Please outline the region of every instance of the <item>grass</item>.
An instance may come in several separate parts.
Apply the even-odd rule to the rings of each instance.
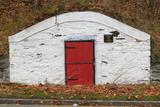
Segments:
[[[140,98],[134,97],[136,96],[131,96],[129,99],[129,97],[124,95],[114,96],[106,96],[99,94],[91,93],[87,93],[85,96],[81,95],[71,95],[73,94],[67,95],[63,94],[59,94],[52,92],[54,93],[49,93],[45,94],[47,93],[40,91],[35,91],[34,93],[30,94],[25,94],[13,93],[12,95],[0,94],[0,98],[16,98],[31,99],[50,99],[65,100],[122,100],[131,101],[136,100],[134,101],[138,100],[151,101],[158,101],[160,100],[160,96],[144,96]]]
[[[65,99],[69,100],[141,100],[152,101],[154,100],[159,101],[160,99],[160,92],[159,87],[160,89],[160,84],[154,85],[145,85],[147,84],[134,85],[130,84],[130,85],[107,85],[87,86],[70,86],[50,85],[32,85],[12,84],[1,84],[0,87],[0,98],[22,98],[27,99],[25,98],[38,99],[56,99],[61,100]]]

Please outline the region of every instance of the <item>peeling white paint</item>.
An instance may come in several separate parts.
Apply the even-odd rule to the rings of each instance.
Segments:
[[[10,78],[11,82],[25,83],[30,84],[43,83],[47,82],[57,84],[65,84],[64,45],[64,40],[95,40],[95,80],[96,84],[115,83],[148,83],[150,78],[150,36],[147,34],[131,27],[99,13],[91,12],[73,12],[64,14],[58,16],[58,26],[55,25],[55,17],[53,17],[24,30],[21,32],[9,37],[10,45]],[[120,34],[118,37],[114,37],[114,43],[104,43],[103,34],[110,34],[110,32],[116,30],[120,32]],[[118,38],[125,38],[123,39],[116,39]]]

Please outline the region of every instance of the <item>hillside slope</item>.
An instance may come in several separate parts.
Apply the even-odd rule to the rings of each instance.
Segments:
[[[152,35],[153,40],[152,43],[152,56],[153,62],[160,62],[160,9],[159,4],[160,6],[160,0],[106,0],[0,0],[0,55],[7,54],[8,52],[8,43],[7,38],[12,35],[28,27],[49,17],[66,12],[75,11],[83,11],[88,10],[100,12],[116,19],[134,27],[146,32]]]

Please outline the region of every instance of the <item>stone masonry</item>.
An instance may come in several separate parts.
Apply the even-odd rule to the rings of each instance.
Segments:
[[[1,56],[0,57],[0,82],[9,82],[9,68],[8,70],[9,66],[9,59],[8,55],[3,55]]]

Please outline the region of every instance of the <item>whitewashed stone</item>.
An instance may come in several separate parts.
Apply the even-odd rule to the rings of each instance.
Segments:
[[[96,84],[115,83],[149,83],[150,79],[150,35],[131,27],[116,20],[101,14],[93,12],[72,12],[57,16],[57,21],[58,25],[55,24],[55,17],[50,18],[33,26],[22,31],[14,35],[9,37],[10,68],[10,78],[11,82],[25,83],[28,84],[47,83],[45,82],[56,84],[65,84],[65,78],[64,41],[69,40],[95,40],[95,80]],[[111,31],[117,31],[121,33],[118,37],[114,37],[114,43],[104,43],[104,34],[110,34]],[[123,39],[116,39],[118,38],[125,38]]]

